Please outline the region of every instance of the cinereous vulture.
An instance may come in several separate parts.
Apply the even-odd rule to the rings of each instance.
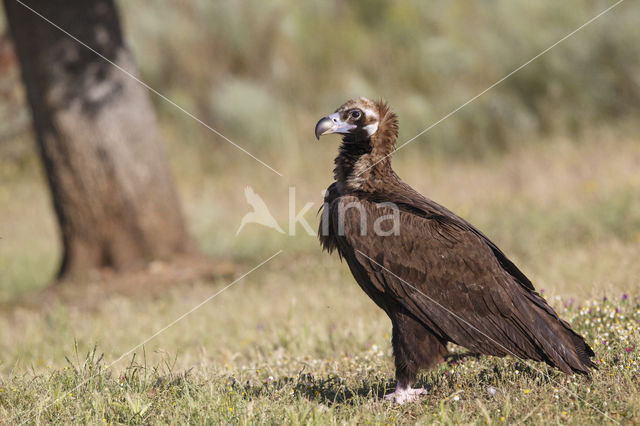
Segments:
[[[331,253],[335,250],[348,265],[355,279],[364,291],[391,318],[393,352],[395,361],[397,386],[394,392],[384,397],[397,403],[416,400],[425,390],[412,388],[418,370],[431,367],[446,355],[448,341],[478,353],[497,356],[511,355],[523,359],[542,361],[567,373],[587,373],[595,366],[590,358],[595,354],[582,337],[571,329],[535,290],[529,279],[479,230],[444,207],[423,196],[401,180],[391,167],[391,157],[398,135],[398,119],[384,101],[374,102],[365,98],[350,100],[316,124],[315,137],[332,133],[343,134],[342,143],[335,161],[334,181],[326,192],[318,236],[324,249]]]

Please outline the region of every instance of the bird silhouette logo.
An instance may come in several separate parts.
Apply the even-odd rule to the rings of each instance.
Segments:
[[[251,187],[247,186],[244,191],[247,203],[253,207],[253,211],[249,212],[242,218],[241,223],[236,233],[237,236],[246,225],[250,223],[254,223],[262,225],[266,227],[274,229],[281,233],[285,233],[270,212],[265,202]]]

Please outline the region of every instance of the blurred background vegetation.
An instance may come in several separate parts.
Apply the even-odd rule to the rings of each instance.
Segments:
[[[480,3],[460,1],[352,2],[343,1],[309,2],[303,7],[289,0],[203,2],[205,1],[169,1],[144,2],[121,2],[128,37],[146,80],[198,115],[259,151],[272,152],[274,140],[283,149],[310,137],[304,119],[343,102],[346,98],[363,95],[386,98],[400,115],[404,139],[411,137],[610,5],[606,1],[493,1]],[[615,13],[615,18],[602,19],[520,71],[451,120],[432,130],[418,149],[455,155],[477,155],[508,150],[516,144],[533,143],[549,133],[563,133],[578,137],[592,126],[616,124],[631,117],[640,103],[640,49],[637,26],[640,10],[631,3]],[[191,130],[194,124],[185,120]]]
[[[316,143],[312,131],[315,121],[351,97],[386,98],[400,117],[400,143],[418,133],[612,4],[603,0],[577,1],[494,0],[480,3],[461,1],[311,1],[302,5],[291,0],[257,1],[154,0],[143,2],[119,1],[125,36],[140,67],[143,81],[285,174],[282,180],[163,100],[153,96],[165,144],[193,232],[206,253],[252,260],[282,246],[320,255],[315,238],[299,232],[296,239],[256,228],[235,238],[234,231],[247,210],[242,189],[248,184],[257,189],[281,223],[287,223],[287,186],[296,186],[299,210],[308,200],[317,203],[307,218],[311,223],[323,190],[331,181],[332,160],[337,147],[330,142]],[[476,223],[517,258],[534,256],[539,245],[565,247],[613,238],[623,242],[636,242],[640,225],[635,168],[637,115],[640,98],[640,49],[637,24],[640,20],[640,7],[630,1],[585,28],[413,142],[396,155],[396,168],[412,185]],[[52,276],[60,251],[16,64],[5,53],[0,58],[0,191],[1,235],[13,243],[0,248],[0,267],[9,271],[0,278],[3,297],[42,286]],[[548,186],[551,196],[530,190],[537,184]],[[551,191],[557,190],[578,191],[582,199]],[[608,157],[613,162],[626,161],[625,165],[607,164],[600,161]]]

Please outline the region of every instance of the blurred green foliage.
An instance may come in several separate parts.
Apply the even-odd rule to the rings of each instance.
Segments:
[[[280,139],[286,146],[311,135],[309,123],[353,96],[382,97],[389,100],[401,119],[401,140],[406,140],[456,108],[614,3],[600,0],[578,1],[493,0],[481,2],[453,1],[389,1],[349,2],[340,0],[307,2],[240,0],[211,2],[200,0],[155,0],[148,2],[120,2],[128,39],[140,64],[145,79],[196,114],[254,149]],[[593,126],[614,125],[631,117],[640,104],[640,45],[637,41],[640,5],[627,1],[573,36],[419,139],[425,148],[441,153],[474,155],[498,151],[551,134],[565,134],[578,138]]]
[[[488,0],[483,2],[451,1],[389,1],[350,2],[342,0],[297,2],[286,0],[263,2],[255,0],[153,0],[142,2],[119,1],[126,37],[149,84],[244,147],[273,160],[276,153],[310,139],[313,121],[351,97],[386,98],[401,118],[401,142],[413,137],[614,3],[601,0]],[[631,123],[640,103],[640,45],[637,41],[640,4],[624,2],[419,138],[417,144],[430,153],[472,157],[503,152],[523,143],[536,143],[549,135],[565,135],[580,141],[592,128]],[[0,107],[0,147],[14,157],[26,151],[16,129],[29,132],[25,105],[16,106],[14,90],[6,89]],[[197,153],[210,143],[212,134],[198,131],[195,122],[154,96],[167,140],[179,134],[178,144],[189,143]],[[2,87],[13,87],[19,79],[15,70],[0,70]],[[214,162],[206,167],[226,166]]]

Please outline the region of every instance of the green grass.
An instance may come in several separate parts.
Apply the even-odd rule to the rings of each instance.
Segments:
[[[280,268],[287,267],[291,281],[309,276],[307,260],[299,259],[297,266],[287,266],[283,259],[228,291],[130,356],[106,370],[115,357],[222,286],[224,283],[177,288],[161,302],[110,300],[90,315],[92,325],[87,323],[88,313],[60,306],[46,314],[14,313],[11,337],[23,339],[11,357],[11,347],[2,347],[3,358],[19,358],[17,364],[3,366],[7,371],[0,380],[0,406],[2,419],[50,423],[186,423],[396,423],[520,423],[587,423],[638,422],[640,307],[637,301],[621,298],[560,305],[560,314],[589,339],[598,355],[599,369],[589,378],[565,375],[540,364],[488,357],[470,358],[444,363],[420,377],[420,384],[431,391],[420,403],[397,407],[380,399],[394,385],[388,338],[389,324],[360,292],[343,276],[321,286],[308,283],[296,286],[281,277]]]

